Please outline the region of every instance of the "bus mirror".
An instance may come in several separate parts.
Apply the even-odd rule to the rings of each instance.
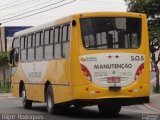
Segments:
[[[8,53],[8,64],[11,66],[13,66],[13,53],[14,49],[11,49]]]
[[[72,26],[76,26],[76,20],[73,20],[72,22]]]
[[[9,51],[8,56],[8,61],[9,65],[14,66],[16,66],[16,62],[17,64],[19,57],[18,59],[18,54],[16,50],[14,49],[13,49]]]
[[[19,56],[16,50],[17,49],[13,49],[12,54],[11,58],[12,56],[11,60],[12,58],[12,63],[14,67],[17,66],[18,60],[19,60],[18,56]]]

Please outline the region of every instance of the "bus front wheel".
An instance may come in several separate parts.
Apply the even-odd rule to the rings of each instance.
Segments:
[[[26,109],[30,109],[32,106],[32,101],[31,100],[27,100],[25,87],[23,85],[23,89],[21,95],[22,95],[22,99],[23,107]]]
[[[120,112],[121,108],[121,105],[115,104],[99,103],[101,104],[98,104],[98,108],[101,114],[106,115],[116,115]]]

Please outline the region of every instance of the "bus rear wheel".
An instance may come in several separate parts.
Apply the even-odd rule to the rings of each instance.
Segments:
[[[23,85],[23,89],[21,93],[22,97],[23,108],[24,107],[26,109],[30,109],[32,106],[32,101],[31,100],[27,100],[25,87]]]
[[[116,115],[120,112],[121,108],[121,105],[115,104],[99,103],[101,104],[98,104],[98,108],[101,114],[106,115]]]
[[[52,90],[52,86],[50,84],[47,89],[46,97],[47,109],[48,113],[53,114],[57,113],[58,107],[57,109],[58,106],[54,104],[54,95]]]

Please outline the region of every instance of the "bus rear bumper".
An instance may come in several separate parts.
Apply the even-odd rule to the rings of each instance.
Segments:
[[[128,98],[111,98],[95,99],[79,99],[73,100],[69,102],[66,103],[69,104],[79,106],[87,106],[96,105],[101,103],[114,104],[118,104],[122,106],[126,106],[140,104],[149,103],[150,99],[149,100],[149,96],[147,96],[145,97]]]
[[[104,99],[90,100],[75,100],[78,102],[88,102],[90,105],[90,103],[94,104],[103,103],[108,103],[112,104],[117,103],[121,104],[123,106],[132,105],[136,104],[140,104],[149,103],[149,97],[139,97],[137,98],[110,98]]]

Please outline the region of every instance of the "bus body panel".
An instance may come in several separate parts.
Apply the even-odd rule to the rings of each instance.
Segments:
[[[16,84],[12,83],[12,95],[18,97],[19,97],[19,84]],[[13,78],[12,76],[12,80],[13,82]]]
[[[55,103],[59,103],[72,100],[71,90],[70,79],[70,64],[69,59],[64,59],[60,60],[50,61],[50,63],[48,63],[48,68],[46,73],[44,77],[45,78],[44,81],[45,84],[45,80],[46,82],[47,80],[51,82],[53,90],[53,93],[55,97]]]
[[[71,86],[65,85],[52,85],[53,91],[53,95],[54,93],[55,99],[54,100],[55,104],[67,102],[73,100],[71,92]]]
[[[88,100],[86,99],[90,100],[95,99],[114,98],[130,98],[134,97],[132,98],[141,97],[145,97],[149,96],[150,92],[150,84],[148,83],[141,83],[137,82],[135,83],[134,83],[128,86],[123,88],[119,91],[118,89],[118,91],[114,91],[110,90],[107,88],[105,88],[99,87],[94,84],[84,85],[78,86],[74,86],[73,89],[73,94],[74,98],[72,99]]]

